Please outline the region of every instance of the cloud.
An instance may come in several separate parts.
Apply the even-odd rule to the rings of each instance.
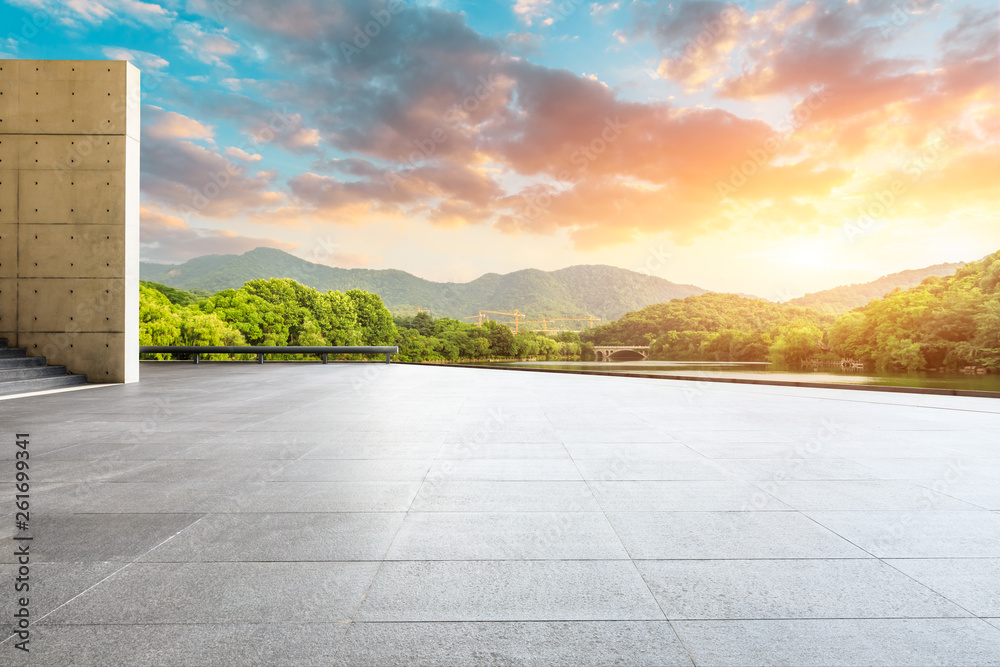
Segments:
[[[214,129],[198,121],[176,112],[163,110],[162,108],[146,104],[142,109],[144,125],[143,131],[146,137],[156,139],[211,139],[214,135]]]
[[[167,28],[173,23],[177,13],[158,4],[143,2],[139,0],[11,0],[12,4],[33,10],[43,12],[63,24],[73,28],[78,28],[86,26],[95,27],[112,20],[126,24],[139,25],[160,29]]]
[[[677,3],[643,2],[635,6],[632,34],[637,37],[650,37],[664,55],[657,68],[659,76],[682,83],[691,90],[699,90],[724,73],[729,67],[731,54],[750,31],[750,18],[746,11],[735,3],[713,0],[698,0]]]
[[[143,71],[149,71],[158,72],[168,67],[170,63],[158,55],[142,51],[127,49],[119,47],[106,47],[101,50],[105,57],[114,60],[125,60],[130,62]]]
[[[216,30],[204,30],[194,23],[188,22],[181,22],[173,28],[172,33],[184,51],[196,59],[207,64],[215,66],[227,66],[225,59],[239,52],[240,48],[238,44],[229,37],[226,29]]]
[[[248,215],[258,210],[278,207],[286,204],[286,197],[273,188],[277,175],[274,171],[250,172],[247,167],[235,164],[213,150],[174,136],[152,136],[143,139],[143,149],[141,190],[146,201],[153,201],[170,210],[185,212],[186,216],[227,219]]]
[[[520,21],[529,26],[539,19],[543,19],[551,18],[552,11],[553,0],[515,0],[512,10],[515,15]]]
[[[259,154],[251,154],[237,147],[227,147],[225,153],[227,156],[247,162],[259,162],[263,157]]]
[[[299,244],[268,238],[256,238],[241,235],[234,231],[193,228],[183,219],[154,207],[144,206],[140,208],[140,255],[142,260],[163,263],[181,263],[189,259],[209,254],[241,254],[258,247],[270,247],[292,252]]]
[[[590,13],[595,22],[603,24],[608,20],[610,14],[620,9],[620,3],[618,2],[595,3],[590,4],[591,11]]]

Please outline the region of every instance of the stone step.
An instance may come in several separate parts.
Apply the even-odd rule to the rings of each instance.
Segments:
[[[26,350],[23,348],[2,348],[0,351],[0,359],[7,358],[17,358],[26,356]]]
[[[65,366],[32,365],[30,366],[7,368],[0,367],[0,383],[17,380],[22,380],[67,375],[67,370]]]
[[[29,368],[46,365],[46,357],[16,357],[14,358],[0,358],[0,370],[19,368]]]
[[[60,375],[58,376],[0,382],[0,394],[15,394],[56,389],[87,384],[85,375]]]

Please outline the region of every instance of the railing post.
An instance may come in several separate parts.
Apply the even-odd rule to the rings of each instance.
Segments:
[[[259,364],[263,364],[264,362],[264,354],[262,353],[258,353],[258,362]]]
[[[322,358],[322,362],[323,364],[327,364],[328,362],[328,355],[327,353],[323,353],[321,356]]]
[[[390,362],[391,353],[387,352],[385,354],[385,363],[387,364],[391,363]]]
[[[200,355],[199,353],[195,353],[194,356],[194,364],[199,364],[200,362]]]

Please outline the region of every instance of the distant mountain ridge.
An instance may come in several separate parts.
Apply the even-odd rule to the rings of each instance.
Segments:
[[[909,270],[887,275],[871,282],[842,286],[809,294],[787,301],[785,305],[811,308],[823,313],[838,315],[868,304],[872,300],[880,298],[898,287],[905,289],[917,286],[927,277],[949,275],[965,265],[965,263],[943,263],[920,269]]]
[[[322,291],[361,289],[379,294],[390,310],[430,309],[435,317],[465,318],[484,310],[512,311],[515,307],[531,319],[539,318],[595,316],[605,321],[617,319],[628,312],[673,299],[702,294],[708,291],[692,285],[676,284],[660,278],[606,265],[580,265],[553,271],[528,269],[505,274],[488,273],[468,283],[439,283],[422,279],[400,270],[343,269],[309,262],[274,248],[258,248],[240,255],[212,255],[195,258],[179,265],[140,263],[140,278],[181,289],[201,289],[213,292],[240,287],[249,280],[261,278],[291,278]]]

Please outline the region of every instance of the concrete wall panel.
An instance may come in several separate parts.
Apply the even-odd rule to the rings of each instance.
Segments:
[[[24,332],[90,332],[124,331],[124,286],[120,280],[39,278],[41,279],[21,279],[18,286],[18,330]]]
[[[0,333],[0,338],[7,338],[10,345],[16,344],[16,332],[17,288],[18,279],[14,278],[0,278],[0,332],[6,331],[11,333],[7,334]]]
[[[14,224],[17,222],[18,172],[10,170],[0,170],[0,224]]]
[[[16,61],[5,60],[0,62],[0,133],[20,133],[19,95],[20,83],[18,75]]]
[[[2,134],[2,129],[0,129],[0,170],[16,170],[20,167],[18,166],[20,137],[17,135],[9,135]]]
[[[6,335],[14,343],[97,382],[130,382],[138,379],[138,298],[140,81],[137,69],[124,62],[0,60],[0,337]]]
[[[14,224],[0,224],[0,278],[15,278],[18,274],[18,264],[17,259],[18,247],[17,243],[18,229],[18,225]]]
[[[21,169],[46,169],[69,174],[83,170],[107,171],[121,173],[125,170],[125,137],[120,135],[21,135],[18,150],[14,157],[19,163]]]
[[[125,231],[122,225],[54,224],[20,225],[18,258],[19,274],[21,278],[122,278],[122,268],[125,258]]]
[[[104,333],[65,332],[55,333],[30,333],[20,332],[18,338],[18,346],[27,348],[29,356],[46,356],[51,364],[67,365],[72,372],[74,366],[86,368],[89,382],[124,382],[126,367],[124,334]]]
[[[125,223],[125,171],[70,171],[22,169],[19,176],[19,188],[18,203],[21,224],[51,224],[55,223],[92,224]]]

